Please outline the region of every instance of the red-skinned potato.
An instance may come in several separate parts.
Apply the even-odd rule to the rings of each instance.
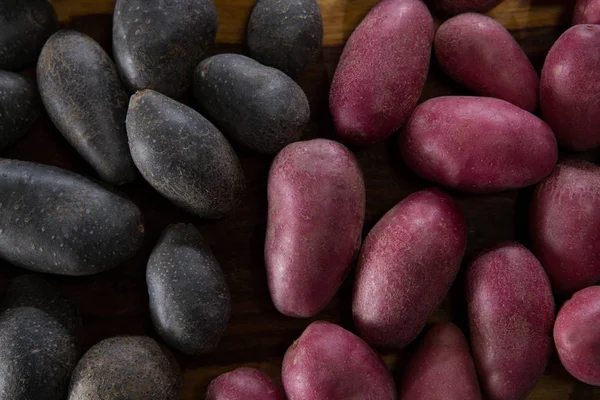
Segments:
[[[564,303],[557,316],[554,328],[554,339],[559,357],[563,365],[571,375],[583,382],[591,385],[600,386],[600,286],[592,286],[575,293],[571,299]]]
[[[337,133],[343,139],[356,145],[368,145],[382,140],[388,137],[405,123],[416,105],[426,80],[428,70],[434,31],[433,19],[424,3],[420,0],[383,0],[376,5],[356,28],[345,45],[332,82],[330,96],[330,109]]]
[[[572,18],[573,25],[584,24],[600,24],[600,0],[578,0],[573,11],[573,20]]]
[[[394,348],[402,348],[412,341],[424,327],[428,318],[445,296],[456,276],[465,250],[466,240],[465,222],[458,206],[452,198],[437,189],[428,189],[410,195],[385,214],[369,233],[360,252],[354,289],[352,308],[354,321],[360,336],[372,345]]]
[[[524,400],[533,389],[544,371],[552,351],[552,329],[554,321],[554,302],[549,281],[540,263],[530,251],[517,243],[508,243],[491,249],[479,255],[469,267],[467,274],[467,296],[470,337],[473,354],[482,389],[490,400]]]
[[[431,181],[452,188],[467,192],[481,194],[498,192],[525,187],[537,183],[550,173],[557,160],[558,152],[556,141],[551,129],[539,118],[504,100],[482,97],[447,96],[428,100],[417,107],[399,138],[400,151],[407,165],[418,174]]]
[[[346,400],[350,399],[371,400],[395,400],[397,395],[394,381],[386,366],[372,348],[360,338],[339,326],[328,322],[318,321],[308,326],[297,341],[295,341],[285,354],[282,367],[282,380],[288,400]]]
[[[483,13],[488,11],[500,4],[504,0],[430,0],[433,4],[434,8],[447,15],[453,15],[472,12]]]
[[[600,206],[600,167],[584,161],[567,161],[557,165],[550,176],[540,183],[535,190],[531,205],[530,224],[532,247],[548,275],[555,291],[562,293],[570,293],[596,283],[600,278],[600,217],[598,210]]]
[[[277,155],[270,169],[268,184],[268,215],[265,248],[265,258],[269,288],[274,305],[283,314],[294,317],[310,317],[321,311],[330,301],[339,288],[350,269],[359,250],[365,210],[365,189],[361,170],[353,154],[341,144],[324,138],[289,144]]]
[[[411,359],[408,365],[402,381],[399,400],[482,400],[473,361],[468,344],[462,331],[452,323],[439,323],[430,328],[425,336],[421,345]]]
[[[242,367],[223,374],[211,381],[206,394],[205,400],[285,400],[281,391],[268,376],[254,368],[250,368]]]
[[[540,90],[540,106],[544,120],[551,126],[560,145],[571,150],[580,151],[586,151],[600,146],[600,76],[600,25],[576,25],[564,32],[551,48],[547,56],[541,73]]]
[[[435,55],[442,69],[451,77],[474,92],[481,95],[505,100],[530,112],[535,111],[538,105],[539,77],[526,55],[510,33],[498,22],[491,18],[481,14],[473,13],[465,13],[452,18],[443,23],[437,31],[434,42]]]

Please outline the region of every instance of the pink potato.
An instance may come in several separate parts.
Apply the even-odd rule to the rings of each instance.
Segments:
[[[206,393],[205,400],[285,400],[281,391],[268,376],[253,368],[242,367],[223,374],[211,381]]]
[[[547,55],[541,74],[540,89],[540,104],[543,117],[553,130],[560,145],[568,149],[576,151],[587,151],[600,146],[600,51],[600,25],[576,25],[567,30],[554,44]]]
[[[411,359],[402,382],[399,399],[404,400],[481,400],[481,395],[475,369],[469,346],[461,330],[452,323],[440,323],[433,326],[427,333],[420,347]]]
[[[371,400],[393,400],[397,398],[395,383],[386,366],[372,348],[360,338],[339,326],[328,322],[316,321],[307,327],[300,337],[287,351],[283,359],[282,374],[283,384],[288,400],[346,400],[350,399]]]
[[[387,138],[404,124],[415,107],[425,83],[428,71],[434,32],[433,20],[425,4],[420,0],[382,0],[372,9],[354,31],[345,46],[334,76],[330,93],[330,109],[337,133],[343,139],[356,145],[368,145]]]
[[[600,24],[600,0],[578,0],[575,6],[573,13],[573,25],[584,24]]]
[[[557,160],[558,152],[556,141],[551,129],[542,120],[512,104],[500,99],[477,97],[448,96],[431,99],[417,107],[399,138],[400,151],[408,166],[424,178],[439,184],[466,192],[482,194],[521,188],[537,183],[550,173]]]
[[[575,293],[571,299],[564,303],[558,314],[554,327],[554,339],[559,357],[566,370],[573,376],[583,382],[591,385],[600,386],[600,286],[592,286]]]
[[[458,206],[452,198],[437,189],[428,189],[410,195],[385,214],[369,233],[360,252],[353,295],[352,311],[355,324],[360,336],[372,345],[394,348],[402,348],[411,342],[425,326],[427,319],[443,299],[450,288],[459,269],[466,245],[465,222]]]
[[[569,161],[558,164],[550,176],[540,183],[536,189],[532,201],[530,227],[533,250],[545,269],[555,290],[560,293],[570,293],[596,283],[600,278],[600,167],[584,161]]]
[[[442,69],[452,78],[476,93],[505,100],[530,112],[535,111],[538,105],[539,77],[526,55],[512,36],[500,23],[489,17],[475,13],[465,13],[452,18],[443,23],[437,31],[434,42],[435,55]]]
[[[279,153],[271,166],[268,182],[268,213],[265,249],[265,259],[269,289],[274,304],[281,313],[294,317],[310,317],[324,309],[335,294],[351,268],[360,247],[365,208],[365,191],[362,173],[354,155],[341,144],[324,138],[290,144]]]
[[[544,371],[552,351],[552,331],[555,309],[549,280],[539,262],[531,252],[519,244],[511,243],[498,246],[479,255],[471,264],[467,273],[467,299],[470,336],[474,359],[482,388],[490,400],[514,400],[525,399],[535,386]]]
[[[431,0],[436,9],[447,15],[453,15],[472,12],[482,13],[490,10],[504,1],[502,0]]]

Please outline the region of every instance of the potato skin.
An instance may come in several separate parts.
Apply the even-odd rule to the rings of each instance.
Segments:
[[[600,24],[600,1],[596,0],[578,0],[574,8],[573,13],[573,17],[572,21],[573,25],[584,24]]]
[[[550,173],[557,160],[558,152],[556,141],[551,129],[539,118],[505,101],[498,99],[479,97],[447,96],[428,100],[417,107],[399,138],[400,151],[407,165],[423,178],[448,187],[471,193],[484,194],[525,187],[537,183]]]
[[[265,154],[275,154],[288,144],[299,139],[309,120],[310,108],[308,100],[301,87],[281,71],[263,65],[245,56],[236,54],[220,54],[203,60],[198,66],[194,75],[194,95],[203,112],[229,137],[251,149]]]
[[[466,244],[465,221],[459,208],[453,199],[438,189],[432,188],[415,193],[407,197],[386,213],[367,235],[359,256],[353,295],[352,310],[355,324],[360,336],[372,345],[396,348],[402,348],[411,342],[424,327],[427,319],[443,299],[450,288],[460,267]]]
[[[265,259],[269,288],[274,305],[283,314],[294,317],[310,317],[324,309],[336,293],[349,271],[359,250],[365,210],[365,191],[362,173],[354,155],[341,144],[327,139],[316,139],[290,144],[279,153],[271,166],[268,182],[268,214],[265,247]]]
[[[471,264],[467,272],[467,292],[468,318],[473,355],[482,388],[490,400],[508,400],[525,399],[532,390],[543,373],[552,351],[552,330],[554,319],[555,307],[549,280],[539,262],[531,252],[516,242],[498,246],[480,254]]]
[[[557,316],[554,328],[554,339],[557,351],[562,364],[569,373],[579,380],[590,385],[600,386],[600,286],[591,286],[576,292],[571,299],[564,303]]]
[[[290,347],[285,354],[282,367],[282,380],[288,400],[317,400],[326,399],[335,400],[350,399],[373,400],[393,400],[397,398],[395,383],[386,366],[372,348],[360,338],[339,326],[325,321],[316,321],[309,325],[298,339]]]
[[[18,74],[0,70],[0,111],[0,151],[26,135],[37,119],[40,113],[41,107],[36,88],[32,82]]]
[[[212,380],[207,390],[205,400],[285,400],[281,391],[267,375],[254,368],[241,367],[221,375]]]
[[[474,364],[466,338],[460,329],[451,323],[439,323],[430,328],[423,340],[422,344],[412,357],[408,365],[402,382],[399,399],[404,400],[482,400]]]
[[[512,36],[500,23],[489,17],[475,13],[465,13],[452,18],[443,23],[436,32],[434,47],[436,57],[443,70],[456,81],[478,94],[485,96],[503,99],[530,112],[537,110],[539,87],[539,77],[526,55]]]
[[[543,117],[553,130],[560,145],[568,149],[576,151],[586,151],[600,146],[600,113],[598,113],[598,104],[600,104],[600,55],[597,50],[600,46],[600,25],[576,25],[564,32],[554,44],[547,55],[541,74],[540,91],[540,104]]]
[[[600,185],[600,167],[584,161],[567,161],[557,165],[550,176],[540,183],[535,190],[531,205],[530,228],[533,249],[547,273],[555,290],[560,293],[569,293],[591,285],[600,280],[600,244],[597,239],[600,235],[600,216],[597,211],[600,204],[600,194],[597,189]]]
[[[260,63],[280,70],[290,76],[294,76],[308,65],[316,60],[321,50],[323,35],[323,24],[320,6],[316,0],[258,0],[253,9],[248,24],[248,46],[251,56]]]
[[[434,34],[434,25],[432,17],[422,0],[383,0],[376,5],[356,28],[346,43],[334,76],[331,87],[329,105],[337,133],[343,139],[356,145],[368,145],[385,139],[405,123],[416,105],[426,80]]]
[[[435,9],[447,15],[453,15],[472,12],[481,13],[485,13],[503,2],[503,0],[431,0]]]

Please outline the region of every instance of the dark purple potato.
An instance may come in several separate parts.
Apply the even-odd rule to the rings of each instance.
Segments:
[[[24,136],[30,129],[39,115],[40,110],[38,97],[36,89],[32,82],[18,74],[6,71],[0,71],[0,150],[1,150]]]
[[[321,50],[323,35],[323,22],[320,8],[317,0],[258,0],[251,14],[248,26],[248,48],[252,57],[261,63],[280,70],[291,76],[295,75],[305,67],[316,60]]]
[[[80,154],[96,171],[101,178],[109,183],[117,185],[133,181],[137,173],[128,148],[125,121],[129,97],[121,84],[114,63],[98,43],[88,36],[71,30],[61,30],[49,38],[41,52],[37,67],[37,79],[41,97],[49,116],[57,128]]]
[[[73,372],[69,390],[68,400],[103,400],[107,399],[132,400],[179,400],[180,382],[180,370],[173,357],[162,349],[153,339],[143,336],[120,336],[104,340],[93,346],[81,359]]]
[[[299,139],[310,118],[310,108],[308,100],[302,89],[289,77],[280,71],[263,65],[245,56],[236,54],[221,54],[208,58],[199,64],[194,74],[194,92],[196,99],[206,115],[214,121],[218,128],[232,139],[258,152],[272,154],[276,153],[288,144]]]
[[[18,70],[35,64],[39,54],[47,38],[58,29],[58,21],[52,5],[46,0],[1,0],[0,5],[0,69],[13,70]]]
[[[137,93],[131,97],[126,123],[132,157],[138,169],[146,180],[160,193],[177,205],[203,218],[219,218],[231,213],[241,202],[244,190],[244,178],[240,163],[231,146],[219,130],[201,115],[192,109],[153,90],[144,90]]]
[[[231,301],[228,287],[218,262],[198,230],[192,224],[175,224],[167,227],[152,253],[148,262],[146,276],[148,287],[152,322],[161,337],[170,345],[187,354],[202,354],[214,351],[228,323],[231,309]]]
[[[17,160],[0,159],[0,237],[0,257],[16,265],[33,271],[67,275],[88,275],[101,272],[117,266],[133,256],[142,244],[144,229],[140,210],[128,199],[80,175],[55,167]]]
[[[152,89],[171,97],[180,97],[192,83],[193,71],[215,39],[218,24],[216,7],[213,0],[118,0],[115,5],[113,25],[113,48],[114,58],[123,82],[130,92],[145,89]]]

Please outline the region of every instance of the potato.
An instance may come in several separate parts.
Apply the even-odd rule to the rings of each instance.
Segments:
[[[116,64],[123,82],[130,92],[146,89],[153,89],[170,97],[179,98],[192,84],[193,72],[207,50],[214,42],[218,25],[216,8],[213,0],[125,0],[118,0],[115,5],[113,24],[113,51]]]
[[[265,247],[265,259],[269,289],[274,304],[281,313],[295,317],[310,317],[324,309],[338,290],[349,271],[359,250],[365,210],[365,189],[361,170],[353,154],[341,144],[324,138],[290,144],[279,153],[271,167],[268,180],[268,214]]]
[[[475,13],[467,13],[452,18],[443,23],[437,31],[434,42],[435,55],[442,69],[456,81],[478,94],[505,100],[530,112],[536,111],[538,103],[539,77],[526,55],[511,35],[500,23],[489,17]]]
[[[357,336],[337,325],[323,321],[316,321],[309,325],[302,334],[290,347],[285,354],[282,367],[282,380],[288,400],[343,400],[350,399],[373,400],[393,400],[397,398],[395,383],[386,366],[375,351]]]
[[[284,400],[284,397],[280,390],[268,376],[254,368],[248,368],[242,367],[221,375],[212,380],[207,390],[205,400]]]
[[[33,271],[74,276],[95,274],[116,267],[133,256],[142,245],[144,233],[141,211],[128,199],[80,175],[54,167],[24,161],[0,159],[0,237],[0,257],[16,265]]]
[[[600,1],[596,0],[578,0],[573,11],[573,15],[572,19],[573,25],[582,24],[600,24]]]
[[[503,100],[480,97],[447,96],[430,99],[416,108],[399,139],[400,151],[407,165],[420,176],[435,183],[466,192],[482,194],[521,188],[537,183],[550,173],[557,160],[558,152],[556,141],[551,129],[539,118]]]
[[[433,4],[434,8],[447,15],[453,15],[472,12],[483,13],[488,11],[500,4],[504,0],[430,0]]]
[[[159,335],[170,345],[187,354],[204,354],[215,350],[229,320],[231,309],[231,301],[228,287],[223,274],[217,261],[198,230],[192,224],[173,224],[166,228],[149,258],[146,274],[149,296],[150,317]]]
[[[399,398],[403,400],[480,400],[481,398],[476,372],[467,341],[461,330],[451,323],[438,323],[429,330],[423,340],[422,344],[410,360],[403,378]]]
[[[554,289],[561,293],[570,293],[591,285],[600,280],[600,243],[597,239],[600,235],[600,215],[597,211],[600,204],[600,196],[598,192],[600,185],[600,167],[584,161],[567,161],[557,165],[550,176],[540,183],[536,189],[531,204],[530,229],[533,249],[547,273]]]
[[[354,321],[360,336],[372,345],[401,348],[410,343],[424,327],[427,319],[443,299],[455,279],[465,250],[466,240],[465,222],[458,206],[449,196],[437,189],[428,189],[410,195],[385,214],[369,233],[360,251],[353,294],[352,307]]]
[[[233,212],[241,202],[245,186],[242,168],[234,151],[223,135],[206,119],[194,110],[153,90],[138,91],[131,97],[126,122],[129,144],[134,163],[144,178],[156,190],[178,206],[203,218],[220,218]]]
[[[56,127],[79,153],[96,171],[101,179],[116,185],[132,182],[137,174],[129,150],[125,125],[128,101],[128,96],[120,81],[114,63],[98,43],[88,36],[78,32],[69,30],[61,30],[49,38],[41,52],[37,67],[37,80],[42,100],[51,119]]]
[[[281,71],[263,65],[245,56],[236,54],[220,54],[206,59],[199,64],[194,75],[194,95],[203,112],[228,136],[251,149],[262,153],[275,154],[288,144],[299,139],[310,118],[310,109],[308,100],[301,87]]]
[[[600,286],[591,286],[576,292],[571,299],[564,303],[557,316],[554,328],[554,339],[560,360],[569,373],[579,380],[591,385],[600,386],[600,354],[598,350],[600,346]]]
[[[43,46],[48,37],[57,30],[59,26],[56,14],[52,6],[48,0],[2,0],[0,4],[0,47],[0,70],[17,70],[34,65]]]
[[[0,71],[0,110],[4,110],[0,113],[0,151],[26,135],[37,119],[40,113],[40,104],[37,93],[37,90],[32,82],[18,74],[6,71]]]
[[[597,109],[600,102],[600,58],[596,54],[600,44],[600,25],[577,25],[567,30],[554,44],[547,55],[541,74],[540,89],[540,104],[543,117],[553,130],[560,145],[568,149],[576,151],[586,151],[600,146],[600,114]]]
[[[532,390],[543,373],[552,351],[552,329],[554,321],[554,302],[549,280],[539,262],[531,252],[518,243],[507,243],[491,249],[477,256],[468,268],[467,277],[467,301],[470,336],[474,359],[482,388],[490,400],[506,400],[525,399]]]
[[[299,0],[291,2],[287,0],[259,0],[253,8],[248,24],[247,38],[250,55],[260,63],[280,70],[289,75],[294,76],[305,67],[316,60],[321,50],[323,35],[323,22],[320,8],[317,0]]]
[[[418,101],[427,76],[434,33],[434,21],[422,0],[383,0],[376,5],[356,28],[346,43],[334,76],[331,86],[329,105],[337,133],[343,139],[354,144],[365,145],[380,141],[388,137],[406,122]]]

